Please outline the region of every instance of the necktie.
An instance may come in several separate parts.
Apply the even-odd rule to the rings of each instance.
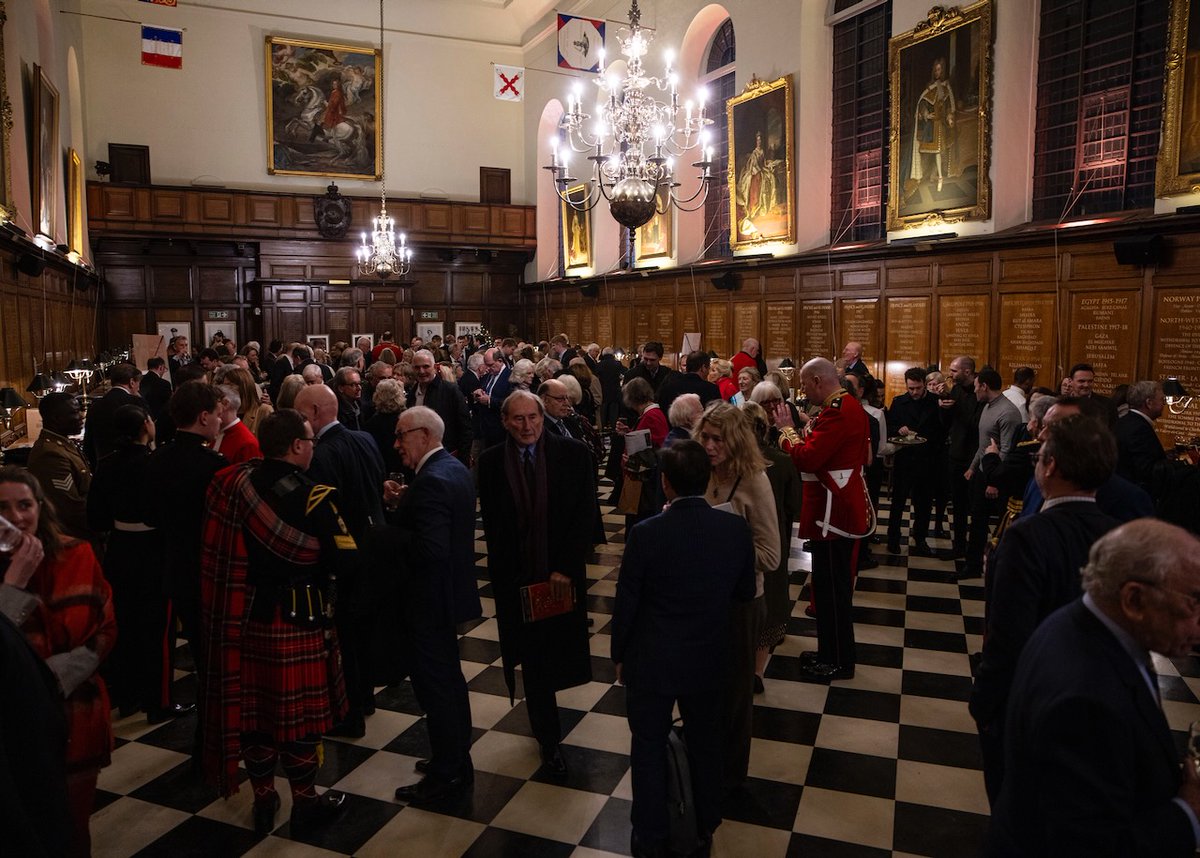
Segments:
[[[534,466],[533,446],[525,449],[524,464],[524,475],[527,487],[531,495],[534,490],[535,471]]]

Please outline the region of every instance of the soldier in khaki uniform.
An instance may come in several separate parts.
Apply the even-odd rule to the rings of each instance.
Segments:
[[[64,532],[79,539],[91,540],[92,536],[87,526],[86,498],[93,475],[74,437],[82,431],[83,419],[75,396],[65,393],[49,393],[39,402],[38,409],[43,421],[42,432],[32,448],[28,463],[29,469],[38,479],[56,511]]]

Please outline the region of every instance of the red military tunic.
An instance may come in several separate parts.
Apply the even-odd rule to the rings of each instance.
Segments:
[[[787,431],[778,443],[788,455],[801,473],[803,483],[799,535],[804,539],[862,538],[873,529],[874,512],[870,504],[862,470],[870,458],[870,435],[868,418],[860,402],[840,389],[824,400],[822,412],[809,423],[804,437]]]

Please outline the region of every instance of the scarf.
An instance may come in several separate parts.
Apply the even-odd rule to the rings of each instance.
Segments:
[[[547,440],[543,437],[535,444],[533,485],[528,485],[523,461],[524,451],[510,439],[505,443],[505,472],[513,491],[518,528],[518,539],[521,567],[514,576],[519,584],[545,581],[549,578],[548,549],[548,526],[547,481],[545,447]]]
[[[320,540],[284,523],[254,488],[249,477],[261,461],[257,460],[221,470],[208,488],[201,560],[202,657],[206,666],[200,698],[204,745],[202,758],[205,777],[224,797],[237,793],[242,709],[241,664],[241,643],[248,615],[246,530],[268,550],[296,565],[316,565],[320,558]]]

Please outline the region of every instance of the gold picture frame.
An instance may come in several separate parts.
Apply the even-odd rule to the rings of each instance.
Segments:
[[[32,171],[31,175],[32,199],[35,233],[45,236],[57,243],[56,226],[56,207],[60,160],[59,135],[59,93],[47,76],[43,67],[34,64],[32,69],[33,123]]]
[[[569,270],[592,267],[592,240],[590,210],[581,211],[566,201],[560,200],[564,269]],[[571,203],[581,204],[588,199],[589,186],[587,183],[580,183],[567,189],[566,194]]]
[[[1164,99],[1163,133],[1156,173],[1156,195],[1162,197],[1179,194],[1200,192],[1200,0],[1172,0],[1169,23]]]
[[[69,251],[77,254],[81,259],[84,255],[84,175],[82,161],[77,151],[73,147],[68,149],[67,158],[67,217],[68,245]]]
[[[674,207],[669,201],[669,187],[661,185],[657,187],[656,212],[649,221],[636,230],[636,261],[673,256]]]
[[[380,180],[381,132],[378,121],[381,107],[382,53],[375,48],[266,36],[265,45],[267,173],[271,175],[311,175]]]
[[[890,132],[890,176],[887,230],[892,231],[923,225],[988,219],[991,215],[991,185],[990,180],[993,53],[993,0],[983,0],[965,8],[935,6],[914,29],[891,38],[889,45],[891,127]]]
[[[768,83],[753,77],[741,94],[726,101],[729,141],[728,191],[730,200],[730,245],[733,250],[774,242],[793,244],[796,238],[793,171],[794,155],[793,79],[789,74]]]
[[[0,0],[0,223],[16,218],[17,211],[13,197],[11,159],[12,155],[11,142],[11,132],[14,120],[12,103],[8,96],[5,68],[4,37],[3,31],[7,16],[4,1]]]

